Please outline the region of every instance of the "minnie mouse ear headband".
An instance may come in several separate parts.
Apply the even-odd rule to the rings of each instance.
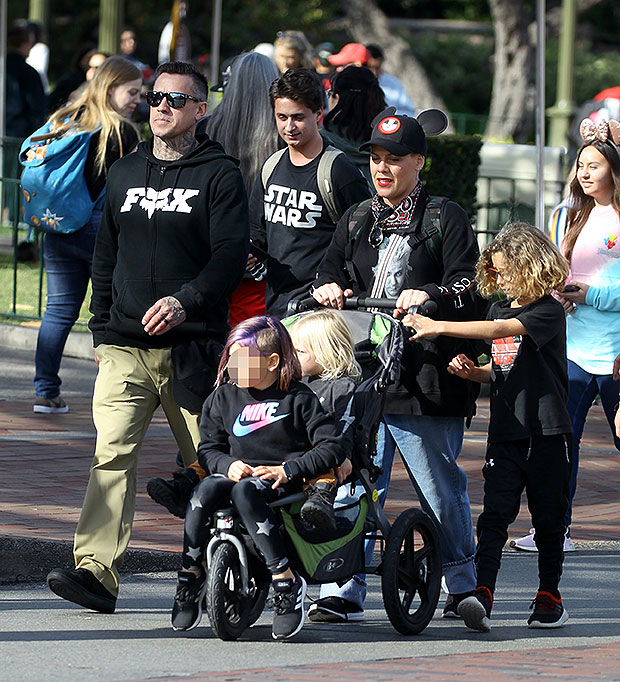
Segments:
[[[398,156],[403,156],[413,153],[427,154],[426,135],[439,135],[447,128],[448,120],[444,112],[437,109],[431,109],[421,112],[416,119],[405,115],[396,115],[396,107],[389,107],[380,113],[372,122],[373,129],[370,140],[360,147],[361,151],[369,149],[373,145],[377,145]]]
[[[579,131],[584,143],[589,144],[595,141],[606,142],[610,139],[616,146],[620,145],[620,122],[613,120],[607,121],[603,120],[596,124],[590,119],[586,118],[580,123]]]

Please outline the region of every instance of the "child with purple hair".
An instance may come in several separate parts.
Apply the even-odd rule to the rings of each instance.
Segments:
[[[277,520],[268,505],[279,497],[301,490],[304,478],[312,478],[340,464],[345,457],[336,435],[336,427],[332,417],[323,410],[315,393],[301,382],[301,368],[288,332],[275,317],[261,315],[242,322],[230,332],[219,364],[216,388],[204,404],[200,428],[201,440],[198,450],[198,462],[210,474],[194,488],[185,517],[183,556],[172,615],[172,625],[175,630],[191,630],[199,624],[202,614],[202,602],[206,589],[205,548],[210,536],[210,518],[217,509],[233,504],[272,575],[274,592],[273,639],[286,639],[298,633],[304,622],[303,602],[306,594],[306,581],[291,568]]]

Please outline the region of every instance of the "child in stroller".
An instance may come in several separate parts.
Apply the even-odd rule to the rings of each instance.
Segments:
[[[300,382],[301,369],[287,330],[275,317],[263,316],[243,321],[229,334],[218,369],[217,388],[205,402],[201,424],[201,442],[197,451],[200,464],[210,474],[194,489],[186,512],[182,561],[172,615],[172,625],[175,630],[191,630],[200,622],[207,582],[203,555],[210,533],[208,521],[222,505],[233,504],[271,573],[275,595],[272,636],[276,639],[286,639],[300,631],[304,621],[303,603],[306,591],[306,580],[292,569],[276,518],[268,503],[301,489],[303,478],[310,479],[340,465],[344,458],[333,419],[322,409],[316,395]],[[232,381],[225,382],[226,371]]]

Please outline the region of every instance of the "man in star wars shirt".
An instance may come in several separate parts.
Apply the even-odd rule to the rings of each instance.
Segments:
[[[357,168],[342,153],[334,160],[329,180],[337,215],[331,217],[319,187],[317,175],[320,161],[328,145],[319,133],[318,126],[323,114],[323,92],[319,78],[308,69],[290,69],[272,84],[269,92],[279,134],[287,146],[276,165],[264,184],[262,176],[255,183],[250,202],[251,239],[254,245],[268,254],[267,267],[266,312],[281,317],[285,315],[288,302],[292,299],[307,296],[323,256],[331,240],[337,220],[351,206],[369,198],[370,194],[366,181]]]

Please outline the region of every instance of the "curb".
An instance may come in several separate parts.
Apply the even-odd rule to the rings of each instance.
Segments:
[[[58,567],[74,567],[72,542],[0,536],[0,584],[23,582],[42,582],[51,570]],[[180,553],[153,550],[129,549],[126,554],[121,573],[143,573],[177,571],[180,565]]]
[[[19,325],[0,323],[0,345],[14,348],[30,350],[35,350],[37,341],[38,331],[38,327],[34,327]],[[75,358],[87,360],[92,360],[93,354],[92,337],[90,333],[71,331],[67,340],[63,355]]]

